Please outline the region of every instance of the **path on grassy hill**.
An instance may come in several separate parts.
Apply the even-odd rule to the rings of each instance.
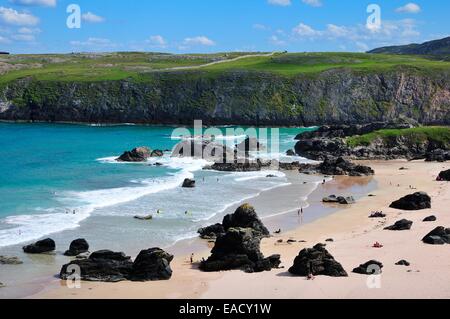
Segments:
[[[282,52],[270,52],[272,53],[262,54],[252,54],[240,56],[235,58],[222,60],[211,62],[205,64],[193,66],[189,66],[177,67],[162,69],[156,71],[168,71],[185,70],[202,68],[218,64],[227,63],[236,61],[247,58],[256,57],[269,57]]]

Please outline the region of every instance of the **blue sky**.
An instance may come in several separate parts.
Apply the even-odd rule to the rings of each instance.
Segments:
[[[450,11],[450,2],[441,0],[416,0],[414,2],[395,0],[187,0],[0,0],[0,50],[16,53],[57,53],[87,51],[151,51],[181,53],[194,52],[251,51],[271,51],[286,50],[292,52],[315,51],[363,51],[380,46],[425,41],[450,35],[450,22],[447,16]],[[65,23],[69,15],[66,11],[68,4],[78,4],[81,10],[81,28],[69,29]],[[369,29],[366,24],[369,16],[367,10],[368,4],[377,4],[381,10],[381,24],[375,29]]]

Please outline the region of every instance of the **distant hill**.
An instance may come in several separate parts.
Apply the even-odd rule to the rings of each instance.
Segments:
[[[414,44],[399,46],[393,46],[378,48],[370,51],[367,53],[386,54],[394,54],[417,55],[435,55],[439,56],[444,55],[450,55],[450,36],[442,39],[426,42],[422,44]]]

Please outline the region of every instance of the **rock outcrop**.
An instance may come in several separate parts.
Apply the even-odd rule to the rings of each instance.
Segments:
[[[303,276],[305,277],[311,275],[316,276],[321,275],[335,277],[347,277],[348,275],[340,263],[336,261],[332,255],[325,249],[326,245],[318,244],[313,247],[301,250],[298,256],[295,258],[293,266],[289,269],[289,273],[299,276]]]
[[[182,187],[185,188],[195,188],[196,184],[196,181],[192,179],[186,178],[183,182]]]
[[[342,196],[330,195],[330,196],[323,198],[322,202],[323,201],[325,203],[336,203],[344,205],[348,205],[353,204],[357,201],[351,196],[347,197]]]
[[[125,151],[119,158],[115,159],[120,162],[144,162],[148,160],[151,156],[151,154],[152,154],[150,149],[146,147],[138,147],[130,151]]]
[[[428,162],[442,162],[449,161],[450,159],[450,151],[448,150],[439,149],[435,149],[428,152],[427,152],[425,161],[426,160]]]
[[[235,158],[235,151],[223,144],[213,142],[209,140],[203,139],[198,140],[196,139],[187,139],[189,140],[184,140],[175,146],[172,152],[172,157],[187,157],[200,158],[217,163],[226,163],[233,162]]]
[[[245,153],[257,151],[261,151],[266,149],[266,148],[262,143],[261,144],[257,138],[249,137],[247,137],[244,141],[236,145],[236,149],[238,152]]]
[[[341,157],[335,158],[337,157],[327,156],[324,161],[320,164],[315,165],[309,164],[304,164],[300,165],[299,171],[302,173],[309,173],[313,172],[318,173],[325,175],[334,175],[338,176],[342,175],[355,176],[370,176],[375,174],[375,171],[371,168],[366,166],[354,164],[354,163]]]
[[[404,219],[401,220],[396,222],[394,225],[384,228],[385,230],[400,231],[406,230],[410,230],[414,222]]]
[[[206,260],[201,262],[200,269],[207,272],[211,272],[238,269],[248,272],[256,272],[269,271],[273,268],[277,268],[280,264],[280,255],[275,255],[265,258],[260,250],[260,244],[261,238],[252,228],[229,228],[225,234],[218,237],[214,247],[211,252],[211,256]]]
[[[223,218],[222,225],[218,224],[203,228],[199,229],[198,232],[202,237],[210,239],[222,235],[231,228],[249,228],[253,229],[255,235],[261,237],[269,237],[270,233],[259,218],[255,210],[251,205],[247,204],[243,204],[232,214],[227,215]]]
[[[89,246],[88,242],[84,239],[77,239],[73,241],[72,241],[69,248],[64,254],[66,256],[72,256],[72,257],[85,253],[89,251]]]
[[[390,208],[394,208],[395,209],[411,211],[416,210],[430,209],[431,207],[431,199],[429,195],[424,192],[416,192],[416,193],[409,195],[406,196],[394,202],[390,205]]]
[[[434,245],[439,245],[450,244],[450,228],[446,228],[441,226],[436,228],[425,236],[422,240],[424,243]]]
[[[50,252],[54,251],[56,249],[56,245],[53,239],[47,238],[48,239],[41,240],[33,244],[28,245],[23,247],[23,251],[26,253],[31,254],[38,254]]]
[[[143,250],[133,263],[130,257],[121,252],[115,252],[108,250],[103,250],[92,253],[87,259],[77,259],[63,266],[60,273],[60,278],[64,280],[69,279],[72,274],[74,269],[78,267],[81,272],[80,276],[82,280],[89,281],[112,282],[116,282],[128,280],[137,281],[142,281],[165,280],[170,279],[172,272],[170,266],[173,256],[158,248],[151,248],[153,249]]]

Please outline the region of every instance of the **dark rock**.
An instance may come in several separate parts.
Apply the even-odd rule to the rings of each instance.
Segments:
[[[366,275],[373,275],[373,274],[377,275],[381,274],[383,266],[384,265],[380,262],[375,260],[372,260],[365,263],[354,269],[353,270],[354,274],[355,273]]]
[[[164,156],[164,152],[161,150],[153,150],[150,155],[150,157],[160,157]]]
[[[330,195],[330,196],[323,198],[322,202],[323,201],[325,203],[338,203],[344,205],[348,205],[353,204],[356,202],[354,198],[350,196],[351,197],[345,197],[341,196],[337,197],[336,195]]]
[[[270,174],[265,177],[269,178],[275,178],[278,176]]]
[[[0,288],[3,288],[7,286],[1,282],[0,283]]]
[[[249,272],[255,272],[268,271],[275,267],[278,267],[280,263],[280,255],[274,255],[268,258],[264,258],[260,250],[260,237],[255,233],[253,229],[247,228],[231,228],[227,230],[226,234],[218,237],[214,247],[211,252],[211,256],[205,261],[201,261],[200,269],[207,272],[222,271],[227,270],[240,269]]]
[[[423,222],[432,222],[437,221],[437,217],[433,215],[431,216],[429,216],[424,219]]]
[[[37,242],[34,244],[28,245],[23,247],[23,251],[26,253],[33,254],[38,254],[43,253],[50,252],[55,250],[56,246],[55,242],[51,239],[49,238]]]
[[[235,159],[235,155],[234,150],[231,149],[222,144],[216,143],[206,140],[186,140],[177,144],[172,152],[172,157],[189,157],[200,158],[217,163],[227,163]]]
[[[429,162],[444,162],[450,160],[450,151],[441,149],[434,149],[426,154],[426,161]]]
[[[139,147],[137,148],[136,148],[131,151],[127,151],[122,154],[117,160],[117,161],[122,162],[142,162],[146,161],[150,156],[151,158],[151,151],[149,148],[145,147]]]
[[[289,269],[289,273],[299,276],[304,276],[315,275],[313,276],[322,275],[336,277],[346,277],[348,276],[347,272],[343,269],[342,265],[336,261],[332,255],[325,249],[325,245],[321,244],[316,244],[313,248],[309,248],[301,250],[298,256],[295,258],[293,266]]]
[[[385,228],[385,230],[401,231],[406,230],[410,230],[413,224],[413,222],[405,219],[401,219],[403,220],[398,221],[393,225]]]
[[[330,238],[325,240],[327,242],[334,242],[334,239]]]
[[[295,156],[296,154],[294,150],[290,149],[286,152],[287,157],[288,156]]]
[[[371,218],[385,218],[386,216],[387,215],[381,212],[375,212],[373,213],[368,217]]]
[[[409,195],[406,196],[394,202],[390,205],[390,208],[398,209],[403,210],[420,210],[427,209],[431,208],[431,198],[426,193],[422,192],[416,192],[416,193]]]
[[[422,240],[424,243],[434,245],[439,245],[450,244],[450,228],[445,228],[441,226],[436,228],[424,237]]]
[[[0,256],[0,265],[16,265],[23,264],[23,263],[18,257],[14,257]]]
[[[191,179],[188,179],[188,178],[184,180],[182,187],[185,188],[195,188],[196,184],[195,180]]]
[[[444,171],[440,172],[440,173],[437,179],[439,181],[450,181],[450,170],[448,170]]]
[[[64,254],[66,256],[76,256],[80,254],[88,252],[89,248],[89,246],[88,242],[84,239],[77,239],[73,241],[72,241],[69,248]]]
[[[405,266],[410,266],[410,263],[407,261],[405,260],[401,260],[399,261],[394,265]]]
[[[207,169],[212,170],[226,172],[248,172],[261,171],[261,170],[263,166],[262,166],[260,161],[243,161],[245,162],[233,161],[235,162],[227,163],[215,163],[211,166],[206,167],[203,169],[209,170]]]
[[[254,230],[256,234],[266,237],[271,235],[268,229],[267,229],[259,218],[255,210],[251,205],[247,204],[243,204],[232,214],[226,215],[223,220],[222,224],[225,230],[232,228],[250,228]]]
[[[75,260],[70,263],[63,266],[60,273],[60,278],[64,280],[68,279],[72,273],[67,271],[71,270],[69,266],[79,266],[81,273],[80,275],[82,280],[89,281],[112,282],[117,282],[129,279],[133,266],[131,258],[120,252],[114,252],[107,250],[101,250],[103,251],[98,251],[91,254],[88,259],[80,259]]]
[[[361,165],[357,165],[341,157],[338,158],[329,156],[325,158],[324,162],[318,165],[304,164],[300,166],[300,172],[309,171],[313,170],[320,174],[332,176],[336,175],[338,176],[342,175],[355,176],[370,176],[375,174],[374,170],[369,167]]]
[[[146,221],[153,220],[153,215],[149,215],[145,216],[134,216],[134,219]]]
[[[129,279],[133,281],[146,281],[167,280],[171,278],[172,274],[172,270],[170,264],[174,257],[163,250],[159,248],[154,248],[150,249],[141,251],[135,260],[133,264],[131,274]]]
[[[204,228],[200,228],[198,231],[198,234],[199,232],[201,238],[206,239],[216,239],[218,236],[223,235],[226,233],[225,229],[222,225],[222,224],[217,223],[219,224],[212,225]]]
[[[260,151],[265,149],[265,146],[260,143],[256,138],[247,137],[244,141],[239,144],[236,145],[236,149],[240,152],[242,152],[246,153],[256,151]]]
[[[323,201],[325,203],[339,203],[338,197],[335,195],[330,195],[330,196],[323,198],[322,202]]]

